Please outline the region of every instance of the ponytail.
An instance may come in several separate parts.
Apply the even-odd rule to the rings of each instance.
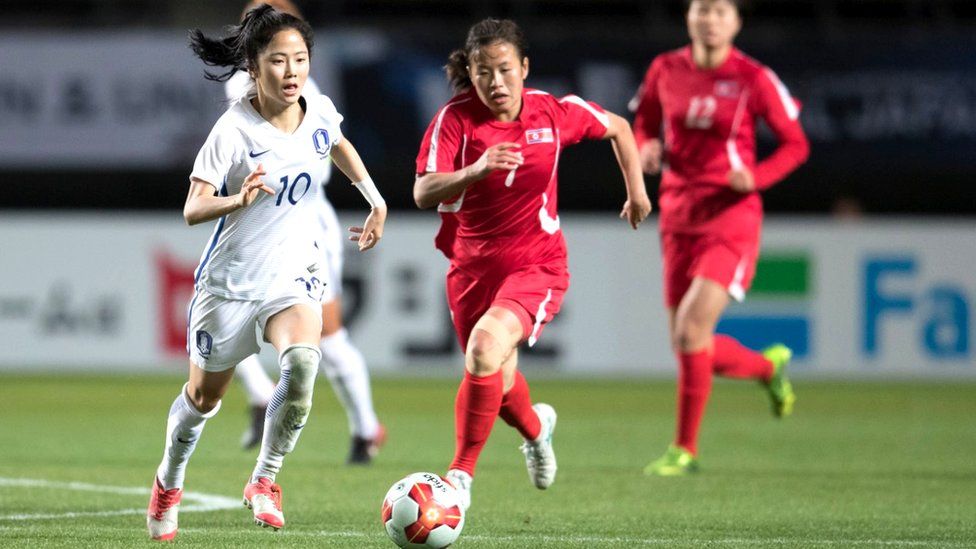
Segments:
[[[220,39],[215,39],[205,36],[198,28],[190,32],[190,46],[193,51],[206,65],[211,66],[231,67],[229,71],[222,73],[213,73],[205,70],[205,78],[212,81],[223,82],[227,80],[238,70],[246,71],[245,59],[238,45],[239,35],[235,36],[231,35]]]
[[[456,49],[449,55],[447,64],[443,67],[447,74],[447,77],[451,85],[452,89],[458,92],[469,89],[472,85],[468,72],[468,57],[466,52],[462,49]]]
[[[198,29],[191,31],[189,37],[191,50],[208,66],[230,67],[228,71],[220,73],[205,72],[205,77],[209,80],[221,82],[227,81],[236,71],[245,71],[256,66],[258,54],[266,48],[277,32],[289,28],[295,29],[303,37],[310,56],[313,48],[313,36],[311,28],[306,22],[291,15],[276,10],[267,4],[262,4],[247,13],[239,25],[228,26],[225,30],[226,36],[218,39],[208,37]]]
[[[447,74],[447,78],[455,92],[460,92],[471,88],[472,84],[468,71],[471,57],[481,48],[498,43],[508,43],[514,46],[518,51],[519,60],[524,60],[527,54],[528,45],[522,31],[514,21],[506,19],[497,19],[489,18],[476,23],[470,28],[463,48],[455,50],[449,55],[447,64],[443,67]]]

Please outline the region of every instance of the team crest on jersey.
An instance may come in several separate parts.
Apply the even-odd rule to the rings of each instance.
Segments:
[[[525,131],[526,142],[528,145],[542,143],[550,143],[554,142],[553,132],[552,128],[540,128],[536,129],[530,129]]]
[[[317,153],[321,155],[327,155],[330,151],[332,144],[330,140],[329,132],[326,129],[320,128],[313,133],[312,138],[313,144]]]
[[[209,358],[212,350],[213,338],[209,333],[203,330],[198,330],[196,333],[196,347],[198,351],[203,358]]]
[[[719,80],[715,82],[714,89],[714,94],[716,97],[727,98],[734,98],[738,96],[740,92],[740,86],[738,81],[732,80]]]

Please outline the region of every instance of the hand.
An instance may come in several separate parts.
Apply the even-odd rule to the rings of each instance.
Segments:
[[[275,191],[266,185],[259,177],[267,174],[262,164],[258,164],[253,172],[252,172],[245,178],[240,191],[237,195],[237,202],[240,208],[248,207],[257,197],[259,191],[263,191],[270,195],[275,195]]]
[[[655,138],[647,141],[642,145],[639,151],[642,169],[646,173],[652,175],[658,174],[661,170],[662,148],[662,143],[660,139]]]
[[[729,185],[733,190],[743,194],[751,192],[755,190],[755,182],[753,174],[746,168],[738,170],[734,170],[729,173]]]
[[[628,198],[624,205],[619,217],[629,222],[632,228],[636,230],[641,222],[644,221],[652,210],[652,205],[646,193],[641,193],[641,195],[632,199]]]
[[[513,142],[503,142],[489,147],[485,152],[471,167],[472,172],[480,179],[497,170],[515,170],[525,162],[522,154],[519,150],[522,146]]]
[[[358,242],[359,250],[362,252],[373,248],[379,241],[382,237],[384,227],[387,214],[387,208],[384,204],[372,209],[371,213],[367,217],[363,227],[350,227],[349,230],[353,234],[349,237],[350,241]]]

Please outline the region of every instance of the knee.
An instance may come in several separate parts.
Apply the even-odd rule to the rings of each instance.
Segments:
[[[672,345],[675,351],[680,352],[687,352],[699,350],[707,345],[711,336],[712,329],[709,324],[693,317],[682,316],[680,314],[676,321],[676,326],[672,334]]]
[[[466,354],[466,367],[473,375],[481,377],[493,374],[500,370],[504,353],[499,342],[491,333],[475,329],[470,337]]]
[[[287,397],[291,401],[311,401],[315,378],[317,373],[321,354],[318,348],[310,345],[300,344],[290,346],[281,353],[280,361],[282,369],[282,375],[289,375]]]
[[[219,404],[221,400],[221,394],[208,392],[204,387],[193,387],[188,384],[186,387],[186,397],[190,404],[201,414],[207,414],[214,410]]]

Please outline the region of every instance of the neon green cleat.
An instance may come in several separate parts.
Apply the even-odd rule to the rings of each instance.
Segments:
[[[643,471],[645,475],[652,476],[683,476],[692,473],[698,472],[698,461],[691,452],[674,444],[670,444],[664,455],[646,466]]]
[[[762,351],[763,356],[773,364],[773,374],[767,386],[772,403],[773,414],[777,417],[783,417],[791,415],[796,399],[792,386],[786,375],[786,369],[792,357],[792,350],[782,344],[775,344]]]

